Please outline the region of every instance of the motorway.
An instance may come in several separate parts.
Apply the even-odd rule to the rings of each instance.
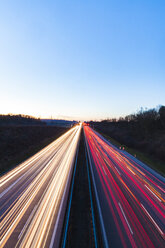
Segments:
[[[78,146],[81,128],[81,124],[74,127],[41,151],[6,174],[0,179],[0,220],[1,224],[0,237],[0,247],[36,247],[59,247],[63,222],[67,203],[74,165],[76,153]]]
[[[99,134],[87,125],[84,125],[84,131],[87,150],[90,166],[94,192],[99,216],[103,240],[105,247],[137,247],[150,248],[154,247],[161,248],[165,247],[165,208],[164,204],[165,188],[165,179],[147,166],[126,152],[115,147],[106,140]]]

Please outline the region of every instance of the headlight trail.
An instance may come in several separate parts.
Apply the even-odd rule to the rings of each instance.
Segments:
[[[105,238],[105,247],[112,247],[164,247],[165,241],[165,212],[164,199],[165,179],[147,166],[126,152],[120,150],[109,143],[103,137],[88,126],[84,126],[84,131],[93,181],[101,218]]]
[[[61,232],[69,191],[70,184],[74,165],[74,161],[78,145],[81,128],[81,124],[71,129],[55,141],[28,160],[21,164],[1,178],[0,183],[1,188],[0,195],[0,212],[1,220],[0,243],[0,247],[47,247],[51,246],[55,247],[59,246]],[[51,238],[53,234],[54,239]]]

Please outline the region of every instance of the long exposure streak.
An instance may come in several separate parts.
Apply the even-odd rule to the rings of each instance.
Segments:
[[[1,219],[0,242],[0,247],[59,247],[60,238],[63,220],[65,212],[74,163],[75,156],[77,149],[80,135],[81,125],[78,125],[67,132],[55,141],[34,156],[17,167],[1,178],[0,183],[1,190],[0,193],[0,213]]]
[[[109,247],[151,247],[164,247],[165,243],[165,221],[164,193],[165,183],[164,178],[159,175],[148,167],[126,152],[118,149],[105,140],[104,138],[88,126],[84,125],[84,130],[92,175],[99,206],[101,218],[103,219],[105,233],[106,231],[105,245],[107,241]]]

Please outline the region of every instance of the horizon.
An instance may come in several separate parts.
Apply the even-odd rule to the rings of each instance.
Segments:
[[[0,51],[1,55],[0,64],[0,80],[1,84],[0,113],[5,114],[9,113],[30,115],[42,118],[47,118],[51,116],[56,119],[81,120],[100,120],[108,118],[116,118],[134,113],[142,107],[147,108],[154,108],[160,105],[165,105],[165,49],[164,45],[165,35],[165,1],[156,2],[137,0],[133,2],[128,0],[108,1],[97,2],[93,0],[80,2],[74,1],[65,1],[65,2],[49,0],[41,3],[37,0],[31,0],[26,3],[20,0],[13,1],[9,0],[0,3],[0,24],[1,30]]]
[[[32,114],[15,113],[6,113],[4,114],[0,113],[0,115],[15,115],[13,116],[18,115],[27,116],[38,119],[45,120],[54,120],[71,121],[83,122],[94,121],[99,122],[99,121],[111,119],[115,119],[119,120],[119,118],[123,118],[132,114],[135,114],[142,110],[145,111],[152,110],[150,109],[155,109],[157,112],[161,106],[165,106],[163,105],[158,105],[152,108],[142,107],[139,109],[133,112],[128,114],[129,115],[116,116],[104,118],[96,119],[81,119],[83,118],[78,119],[67,116],[61,116],[63,115],[59,116],[55,117],[56,116],[49,116],[45,117],[30,115]]]

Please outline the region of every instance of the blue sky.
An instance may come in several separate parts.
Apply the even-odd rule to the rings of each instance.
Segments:
[[[63,0],[0,0],[0,113],[20,113],[43,117],[83,119],[98,119],[122,116],[136,111],[141,107],[154,107],[160,104],[165,104],[165,0],[101,0],[85,0],[81,1]]]

